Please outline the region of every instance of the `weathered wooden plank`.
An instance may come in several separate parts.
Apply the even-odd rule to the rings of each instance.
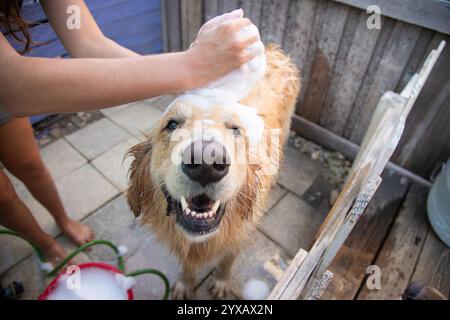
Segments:
[[[241,0],[239,6],[241,8],[242,8],[244,12],[244,16],[250,19],[255,26],[259,27],[261,14],[262,2],[261,0]]]
[[[450,156],[450,103],[450,81],[447,81],[445,87],[439,90],[446,90],[447,96],[433,120],[428,128],[425,132],[409,158],[405,163],[405,166],[425,177],[429,177],[437,165],[446,161]]]
[[[446,246],[443,242],[439,240],[434,231],[430,229],[427,236],[422,250],[414,271],[411,281],[421,281],[432,287],[433,287],[448,297],[450,296],[450,248]]]
[[[314,11],[313,19],[312,20],[311,33],[309,36],[309,41],[305,44],[307,48],[301,71],[302,79],[302,90],[297,102],[296,111],[297,114],[304,116],[303,112],[307,112],[302,108],[303,102],[306,97],[306,93],[308,85],[310,78],[312,65],[315,53],[317,49],[321,34],[321,29],[324,22],[325,17],[326,9],[328,5],[329,1],[325,0],[316,0],[315,3]],[[307,25],[309,22],[307,19],[306,21]],[[303,23],[301,20],[297,23]]]
[[[181,25],[180,4],[180,0],[161,0],[161,6],[162,10],[161,14],[162,18],[163,34],[164,47],[166,52],[176,52],[181,50]]]
[[[374,263],[382,270],[381,279],[381,290],[369,289],[364,285],[356,298],[360,299],[399,299],[407,286],[412,275],[413,271],[426,237],[428,230],[428,224],[426,214],[426,199],[429,189],[413,184],[410,189],[404,202],[383,246]]]
[[[300,105],[300,114],[306,118],[314,122],[318,122],[322,105],[326,96],[324,93],[327,92],[333,73],[335,58],[337,54],[343,34],[349,12],[349,7],[334,3],[335,2],[329,2],[324,14],[323,20],[320,28],[320,32],[316,48],[313,53],[312,63],[309,73],[309,78],[305,90],[305,97]]]
[[[380,8],[381,14],[395,19],[441,32],[443,33],[450,34],[450,3],[447,1],[428,1],[406,0],[333,0],[335,1],[356,7],[365,10],[371,5],[378,5]]]
[[[239,1],[237,0],[219,0],[219,14],[227,13],[232,11],[238,8],[238,5]]]
[[[202,0],[181,0],[181,23],[182,31],[181,29],[182,46],[182,50],[187,49],[190,45],[195,39],[198,32],[202,24],[203,19],[202,12]]]
[[[416,43],[409,59],[406,65],[401,78],[396,87],[394,91],[397,92],[401,92],[411,78],[417,71],[428,55],[430,51],[436,47],[438,43],[433,45],[430,45],[435,34],[432,30],[421,28],[419,37]]]
[[[419,34],[419,28],[415,26],[410,25],[397,21],[379,64],[375,73],[371,75],[373,78],[373,82],[361,109],[359,110],[359,114],[357,120],[357,126],[354,127],[350,136],[350,140],[359,143],[362,141],[375,108],[378,101],[384,92],[391,90],[395,87],[399,80],[403,70],[415,44]]]
[[[438,33],[434,35],[426,54],[433,49],[443,40],[447,40],[447,45],[437,63],[416,102],[407,120],[404,135],[401,139],[399,149],[394,155],[393,160],[401,165],[407,166],[415,160],[412,155],[424,137],[426,131],[436,126],[433,123],[440,108],[448,109],[448,104],[445,104],[450,88],[450,49],[449,45],[450,37]],[[438,149],[444,149],[448,141],[450,139],[448,129],[444,128],[444,131],[438,133],[437,136],[442,136],[447,137],[447,142],[444,140],[444,144],[437,144],[437,141],[433,143],[435,153],[439,153]],[[421,162],[416,164],[420,168],[427,164],[432,166],[431,159],[427,159],[425,163]],[[436,155],[424,155],[435,157]],[[422,170],[422,172],[427,172],[427,170]]]
[[[305,66],[306,62],[308,46],[312,32],[313,25],[316,9],[318,2],[314,0],[300,0],[298,1],[291,1],[289,7],[283,44],[283,48],[290,56],[300,71],[300,73],[302,78],[303,88],[305,83],[305,76],[306,70]],[[301,100],[304,95],[304,90],[301,91],[299,98]]]
[[[374,50],[370,59],[368,67],[357,92],[358,92],[354,102],[352,106],[351,111],[344,129],[343,136],[348,140],[354,127],[358,125],[358,118],[360,110],[364,108],[364,103],[374,80],[374,75],[377,70],[382,57],[395,25],[395,20],[388,18],[384,18],[382,21],[382,27]]]
[[[368,66],[379,35],[379,30],[375,29],[371,30],[367,28],[366,24],[367,14],[364,12],[359,12],[356,26],[349,24],[345,31],[344,36],[349,33],[352,37],[347,53],[342,59],[337,58],[334,74],[328,91],[326,100],[322,108],[319,121],[320,125],[333,132],[342,135],[354,102]],[[353,33],[350,28],[354,29]]]
[[[382,176],[383,181],[360,219],[334,260],[328,269],[337,276],[332,282],[338,281],[326,290],[322,299],[353,299],[357,292],[366,273],[367,268],[373,261],[389,230],[389,228],[402,202],[408,188],[409,184],[408,180],[386,169]],[[351,279],[352,286],[350,287],[348,282],[338,283],[343,279]],[[342,292],[340,288],[348,288]]]
[[[366,184],[361,189],[356,199],[354,204],[345,218],[340,227],[336,232],[331,243],[328,246],[321,258],[311,277],[302,293],[302,297],[305,299],[316,299],[321,298],[314,293],[315,289],[320,283],[328,268],[331,263],[361,216],[375,192],[378,188],[382,180],[380,176],[376,175],[370,178]]]
[[[204,0],[203,4],[203,8],[204,22],[205,22],[219,15],[219,0]]]
[[[369,173],[369,167],[366,167],[358,172],[352,174],[348,179],[342,191],[322,225],[319,235],[302,263],[292,271],[291,265],[285,274],[281,278],[269,296],[269,299],[285,300],[288,299],[296,299],[299,297],[326,249],[331,242],[336,231],[345,215],[351,207],[364,181]],[[294,258],[294,262],[302,254],[300,250]]]
[[[260,35],[262,40],[264,44],[273,43],[277,44],[282,45],[284,33],[286,22],[287,13],[289,5],[289,0],[276,1],[268,0],[262,0],[262,7],[261,20],[259,26]]]

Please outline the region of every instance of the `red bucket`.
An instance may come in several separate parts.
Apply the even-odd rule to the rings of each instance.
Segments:
[[[93,262],[76,265],[76,266],[80,272],[81,282],[85,273],[85,278],[95,278],[91,271],[96,271],[99,277],[101,275],[103,283],[97,283],[97,285],[92,281],[86,285],[91,290],[87,295],[85,291],[85,297],[81,296],[77,299],[89,299],[95,300],[110,299],[115,299],[114,297],[111,297],[111,292],[105,293],[107,286],[105,282],[110,280],[109,288],[113,288],[116,292],[122,290],[120,297],[116,297],[116,299],[130,300],[133,300],[133,293],[131,288],[126,290],[121,287],[117,281],[117,274],[125,276],[122,271],[121,271],[115,267],[105,263],[97,262]],[[38,300],[76,299],[76,294],[80,294],[80,291],[69,290],[63,287],[67,278],[73,274],[68,272],[69,268],[73,268],[73,266],[69,266],[56,277],[49,285],[39,297]],[[69,293],[69,296],[64,297],[63,290]],[[86,270],[92,273],[89,276],[86,272]],[[94,290],[98,291],[93,293]]]

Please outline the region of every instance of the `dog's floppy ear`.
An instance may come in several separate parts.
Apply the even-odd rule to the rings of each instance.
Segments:
[[[130,207],[135,217],[138,217],[141,213],[143,203],[148,196],[152,189],[152,185],[149,170],[152,146],[150,137],[147,140],[132,147],[128,151],[126,155],[134,158],[130,166],[128,173],[128,182],[127,199]]]

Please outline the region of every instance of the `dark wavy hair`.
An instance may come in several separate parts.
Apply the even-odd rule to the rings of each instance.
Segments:
[[[29,29],[29,23],[21,16],[20,12],[23,0],[0,0],[0,29],[3,33],[11,35],[13,39],[20,43],[24,44],[24,48],[18,52],[24,53],[29,51],[33,43]]]

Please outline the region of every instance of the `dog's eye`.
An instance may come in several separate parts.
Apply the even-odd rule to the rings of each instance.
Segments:
[[[169,131],[173,131],[178,127],[179,123],[179,122],[173,119],[169,121],[166,126],[165,129]]]
[[[240,128],[234,125],[230,128],[232,131],[233,135],[238,136],[242,133],[241,132]]]

